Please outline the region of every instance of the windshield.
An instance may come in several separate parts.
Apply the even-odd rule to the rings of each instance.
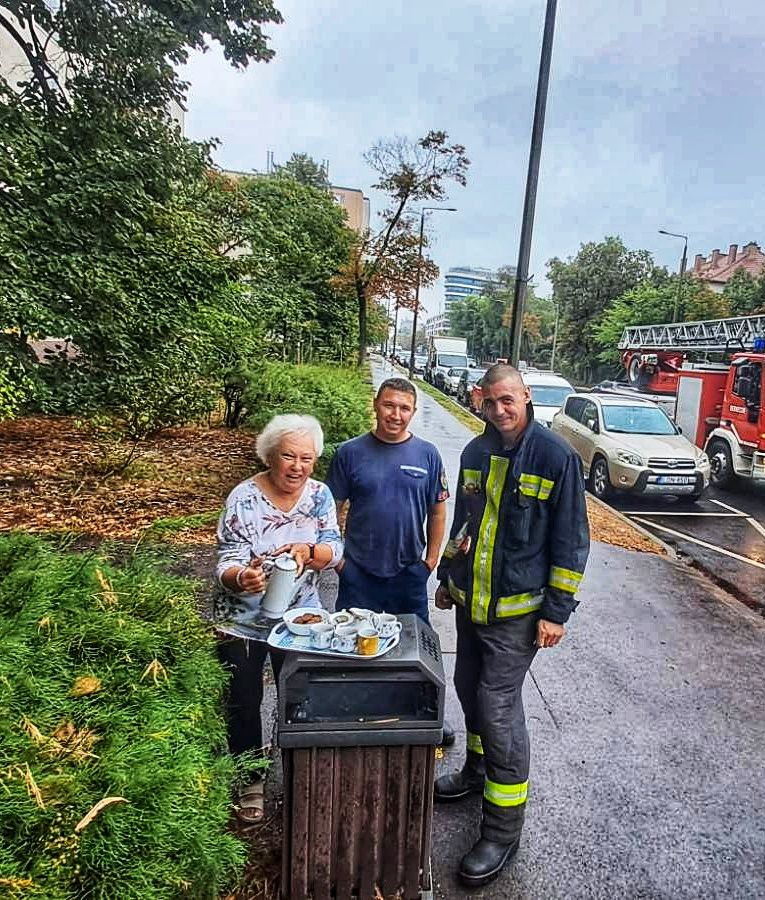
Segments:
[[[472,369],[468,371],[468,381],[471,383],[475,383],[482,378],[486,371],[482,369]]]
[[[574,392],[570,387],[534,385],[531,387],[532,401],[536,404],[542,406],[561,407],[567,397]]]
[[[604,427],[609,432],[633,434],[664,435],[672,435],[677,433],[673,424],[666,414],[659,408],[646,406],[620,406],[603,404],[602,408]]]
[[[438,366],[450,368],[453,367],[467,368],[467,355],[457,354],[439,353],[438,356]]]

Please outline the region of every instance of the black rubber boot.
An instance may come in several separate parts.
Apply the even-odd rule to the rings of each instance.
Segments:
[[[456,741],[456,735],[454,729],[450,727],[447,723],[444,723],[443,728],[443,736],[439,746],[444,747],[450,747],[454,745]]]
[[[434,787],[434,799],[438,802],[449,802],[459,800],[473,793],[481,793],[484,787],[485,775],[485,766],[483,756],[468,750],[465,763],[461,770],[437,778]]]
[[[465,855],[461,861],[458,872],[460,879],[467,885],[473,887],[484,885],[492,881],[499,875],[506,863],[514,857],[518,849],[520,839],[510,844],[498,843],[481,837],[469,852]]]

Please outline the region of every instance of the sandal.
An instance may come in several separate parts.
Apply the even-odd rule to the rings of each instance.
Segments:
[[[265,814],[264,807],[264,779],[259,779],[242,787],[239,792],[238,803],[234,808],[239,824],[243,826],[252,826],[260,823],[263,819]]]

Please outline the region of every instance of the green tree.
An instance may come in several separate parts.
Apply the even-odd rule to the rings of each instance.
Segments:
[[[226,58],[234,67],[246,67],[249,62],[269,61],[274,53],[261,26],[281,23],[283,18],[270,0],[170,0],[155,0],[118,4],[102,0],[69,0],[65,3],[48,3],[43,0],[0,0],[0,28],[18,45],[29,63],[29,76],[20,81],[24,101],[42,107],[49,116],[67,108],[108,107],[112,109],[165,109],[170,102],[183,103],[187,87],[178,74],[178,67],[187,61],[189,49],[205,50],[210,40],[221,45]]]
[[[725,285],[723,294],[729,302],[732,316],[738,316],[747,315],[752,313],[765,311],[765,277],[754,278],[749,272],[740,268]]]
[[[276,166],[276,173],[278,177],[291,178],[304,185],[323,190],[328,190],[330,185],[325,168],[316,163],[314,159],[305,153],[294,153],[283,166]]]
[[[625,328],[632,326],[672,322],[678,293],[677,275],[657,285],[647,280],[622,294],[605,312],[593,330],[594,339],[601,348],[598,358],[605,363],[618,363],[620,359],[618,343]],[[680,321],[694,321],[713,318],[721,318],[730,315],[730,306],[727,297],[712,291],[697,279],[691,278],[684,281],[678,317]]]
[[[357,301],[358,325],[358,361],[363,364],[368,343],[367,314],[370,304],[377,299],[393,295],[400,306],[411,308],[418,271],[421,285],[425,285],[437,278],[438,270],[426,257],[420,267],[418,259],[419,225],[411,205],[419,203],[440,202],[446,199],[448,183],[452,181],[464,186],[470,162],[462,145],[449,143],[447,132],[432,131],[415,142],[402,138],[378,142],[364,157],[378,177],[373,187],[387,196],[389,205],[380,215],[380,228],[375,231],[369,230],[355,241],[340,281],[346,289],[353,291]]]
[[[233,261],[237,276],[245,278],[251,292],[250,297],[265,338],[265,350],[270,356],[297,359],[298,347],[302,358],[335,359],[349,356],[355,336],[355,298],[334,283],[348,256],[354,235],[345,223],[345,214],[326,191],[281,176],[232,178],[213,172],[208,178],[202,202],[208,214],[215,217],[223,234],[221,245],[225,252],[234,254]]]
[[[219,333],[200,334],[201,325],[227,321],[229,296],[239,270],[219,248],[225,231],[199,207],[198,187],[209,164],[208,147],[186,141],[168,119],[167,103],[182,102],[185,88],[175,69],[191,47],[203,48],[209,39],[220,43],[233,66],[272,57],[261,24],[282,19],[269,0],[224,0],[214,5],[196,0],[182,5],[150,2],[122,6],[77,0],[63,4],[0,2],[0,28],[16,42],[28,59],[29,71],[12,90],[0,78],[0,125],[5,151],[0,157],[0,354],[13,361],[12,380],[18,385],[35,374],[38,407],[85,412],[106,411],[118,417],[133,434],[193,415],[215,402],[206,389],[210,361],[203,350],[219,345]],[[70,337],[81,353],[74,363],[38,367],[28,351],[27,339],[52,334]]]
[[[597,372],[599,361],[599,347],[594,333],[603,314],[620,295],[648,279],[658,284],[667,278],[666,271],[655,267],[651,254],[645,250],[630,251],[618,237],[606,237],[604,241],[582,244],[576,256],[564,262],[557,258],[548,261],[548,277],[553,286],[554,299],[560,314],[558,344],[561,362],[571,373],[585,381],[591,380]]]

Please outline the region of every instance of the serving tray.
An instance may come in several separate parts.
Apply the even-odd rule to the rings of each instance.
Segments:
[[[301,636],[295,635],[289,630],[284,622],[280,622],[273,628],[268,637],[267,643],[274,648],[289,652],[297,652],[337,658],[349,658],[363,660],[370,660],[383,656],[399,644],[400,636],[400,631],[388,638],[380,638],[379,648],[377,653],[373,655],[360,655],[356,651],[345,653],[329,649],[318,649],[310,645],[310,636]]]

